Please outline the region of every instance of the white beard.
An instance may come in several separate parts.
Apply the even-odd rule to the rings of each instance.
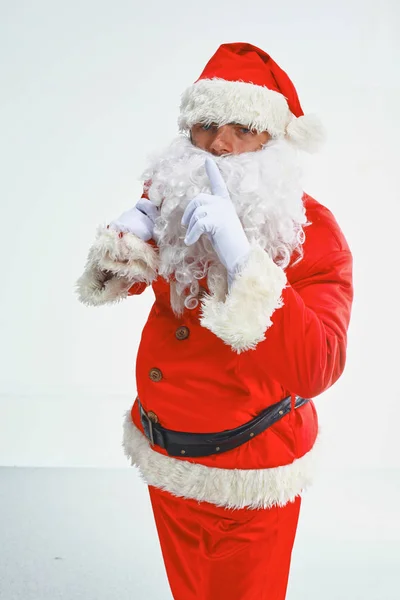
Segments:
[[[189,247],[183,242],[187,231],[181,224],[183,213],[190,200],[202,192],[210,193],[209,181],[205,171],[205,157],[210,154],[194,146],[186,136],[179,135],[167,149],[153,160],[143,176],[149,183],[148,195],[150,200],[160,207],[160,215],[155,223],[154,236],[159,246],[160,264],[159,274],[171,282],[171,305],[177,315],[182,314],[184,306],[194,309],[199,288],[198,280],[207,275],[209,288],[221,287],[222,282],[226,292],[227,275],[206,235],[202,235],[196,243]],[[307,224],[302,198],[301,172],[296,150],[285,140],[270,140],[261,151],[213,157],[221,171],[237,213],[250,242],[260,245],[280,267],[286,268],[295,252],[301,260],[304,237],[303,227]]]

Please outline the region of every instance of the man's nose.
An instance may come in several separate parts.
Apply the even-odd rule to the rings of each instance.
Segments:
[[[219,156],[231,153],[233,149],[232,133],[227,125],[218,128],[213,140],[210,146],[210,152],[215,155]]]

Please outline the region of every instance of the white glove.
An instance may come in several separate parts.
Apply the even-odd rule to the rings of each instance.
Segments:
[[[201,193],[190,201],[182,218],[182,225],[188,227],[185,239],[185,245],[191,245],[196,242],[203,233],[207,234],[221,262],[227,268],[229,285],[231,284],[234,276],[247,257],[250,251],[250,245],[231,199],[226,185],[216,164],[211,158],[207,157],[205,163],[206,170],[210,183],[212,194]]]
[[[141,198],[134,207],[124,212],[115,220],[110,223],[109,227],[117,231],[127,233],[131,233],[142,239],[144,242],[150,240],[153,236],[154,223],[159,213],[159,209],[150,201],[144,198]]]

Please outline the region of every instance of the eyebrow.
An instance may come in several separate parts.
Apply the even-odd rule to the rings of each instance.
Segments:
[[[248,126],[241,123],[234,122],[230,122],[226,124],[228,125],[232,125],[232,126],[244,128],[249,130],[250,132],[253,129]],[[218,123],[212,122],[207,124],[210,126],[216,126],[217,128],[221,127]],[[201,123],[197,124],[199,125],[203,125],[207,123],[205,122]]]

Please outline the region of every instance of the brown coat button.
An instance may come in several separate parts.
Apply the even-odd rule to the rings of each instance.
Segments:
[[[157,368],[152,368],[149,373],[149,375],[150,379],[154,382],[158,382],[162,380],[163,376],[161,370]]]
[[[176,330],[175,335],[178,340],[184,340],[188,338],[190,334],[189,328],[185,326],[181,326]]]

